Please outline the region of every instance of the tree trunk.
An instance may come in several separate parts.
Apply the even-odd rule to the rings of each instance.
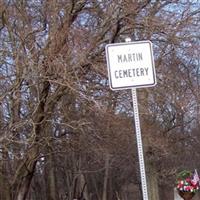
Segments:
[[[159,196],[158,183],[158,178],[155,166],[150,162],[147,161],[146,167],[147,171],[147,180],[148,192],[149,200],[159,200]]]
[[[46,100],[47,98],[50,85],[47,81],[43,83],[43,89],[41,90],[40,97],[40,102],[35,113],[33,117],[34,126],[33,131],[35,133],[35,137],[32,145],[26,155],[26,156],[21,164],[16,171],[14,179],[12,185],[14,200],[25,200],[27,196],[31,183],[32,179],[35,169],[37,161],[37,158],[39,154],[39,148],[38,141],[44,126],[43,121],[45,117],[44,113]]]
[[[145,160],[146,178],[147,182],[148,196],[149,200],[159,200],[158,180],[158,177],[156,167],[154,163],[152,162],[154,162],[150,156],[148,156],[149,154],[149,149],[151,149],[151,144],[150,144],[148,132],[149,132],[148,127],[149,129],[148,122],[149,118],[145,118],[144,115],[142,119],[141,118],[141,126],[144,127],[143,125],[145,125],[146,130],[144,129],[143,128],[143,132],[145,132],[145,137],[141,138],[143,139],[144,158]],[[143,100],[142,106],[140,107],[142,111],[146,113],[146,116],[151,116],[151,113],[150,115],[148,105],[149,97],[149,93],[145,90],[144,90],[141,96],[142,96]],[[150,127],[152,128],[151,125]]]
[[[80,179],[81,192],[81,196],[82,196],[84,200],[89,200],[89,197],[87,187],[87,183],[83,174],[81,172]]]
[[[108,179],[109,173],[108,175],[109,171],[109,161],[110,157],[108,153],[106,153],[105,164],[105,171],[104,180],[103,189],[102,200],[107,200],[107,187]]]
[[[56,190],[56,180],[55,173],[54,160],[54,156],[52,154],[52,150],[49,154],[46,165],[45,173],[46,171],[47,180],[46,178],[47,184],[46,182],[47,188],[46,192],[47,194],[47,199],[50,200],[57,200],[58,198]]]
[[[0,161],[0,199],[11,200],[10,187],[8,180],[8,173],[7,162],[4,161],[8,160],[8,154],[6,150],[2,150],[2,155],[3,161]]]
[[[20,186],[19,184],[17,193],[16,197],[16,200],[26,200],[26,198],[28,194],[32,178],[35,170],[35,166],[37,162],[38,161],[35,161],[31,163],[31,166],[27,169],[23,168],[26,166],[24,164],[22,171],[21,169],[21,174],[19,174],[22,178],[21,177]],[[27,170],[30,170],[30,172],[28,172],[28,174],[27,173]],[[27,175],[25,176],[23,177],[24,174],[27,174]]]

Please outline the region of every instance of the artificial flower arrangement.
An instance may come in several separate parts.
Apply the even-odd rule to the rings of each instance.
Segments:
[[[183,170],[185,171],[181,171],[177,176],[177,185],[176,187],[178,191],[185,192],[195,193],[194,194],[199,190],[200,187],[199,184],[199,177],[196,171],[196,169],[194,173],[190,172],[191,171]]]

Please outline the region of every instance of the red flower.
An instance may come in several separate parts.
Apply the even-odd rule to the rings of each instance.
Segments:
[[[186,178],[186,181],[189,183],[191,183],[191,179],[190,178]]]

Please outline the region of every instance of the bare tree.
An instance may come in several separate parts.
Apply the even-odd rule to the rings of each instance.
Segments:
[[[151,184],[150,191],[150,200],[158,199],[158,184],[170,184],[173,180],[174,170],[179,168],[181,151],[176,151],[182,144],[187,150],[191,150],[193,140],[198,146],[199,138],[196,131],[199,126],[198,118],[199,114],[198,104],[199,100],[199,60],[198,56],[199,42],[199,3],[191,1],[153,1],[149,0],[139,1],[126,0],[117,2],[108,0],[97,1],[89,0],[50,0],[46,1],[20,0],[1,0],[0,5],[0,98],[1,102],[0,123],[0,153],[1,157],[0,170],[1,198],[11,200],[40,199],[65,199],[72,200],[76,198],[89,199],[122,199],[130,198],[123,194],[124,188],[128,188],[132,184],[139,186],[141,181],[138,176],[137,153],[134,146],[135,141],[132,128],[132,113],[130,93],[126,91],[112,92],[108,86],[104,49],[106,44],[116,42],[121,42],[128,36],[135,40],[151,40],[154,45],[155,58],[158,83],[157,87],[139,91],[139,98],[147,166],[149,170],[148,179]],[[171,180],[166,183],[161,174],[170,174]],[[138,198],[142,198],[139,190],[135,189],[133,193],[137,193]],[[185,142],[189,135],[191,140]],[[161,163],[171,163],[165,166]],[[152,187],[157,188],[153,192]]]

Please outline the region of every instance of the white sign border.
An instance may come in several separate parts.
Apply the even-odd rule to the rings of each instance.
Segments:
[[[156,85],[157,84],[156,77],[155,65],[154,60],[153,51],[152,42],[149,40],[141,40],[143,41],[126,42],[121,43],[117,43],[107,44],[105,48],[106,48],[106,55],[107,67],[108,73],[109,83],[111,90],[119,90],[135,88],[139,88],[152,87]],[[108,48],[111,46],[119,46],[137,44],[141,44],[144,43],[149,43],[150,47],[151,57],[152,66],[153,78],[154,82],[150,84],[134,85],[118,87],[113,87],[112,83],[111,74],[110,70],[111,72],[109,57]]]

